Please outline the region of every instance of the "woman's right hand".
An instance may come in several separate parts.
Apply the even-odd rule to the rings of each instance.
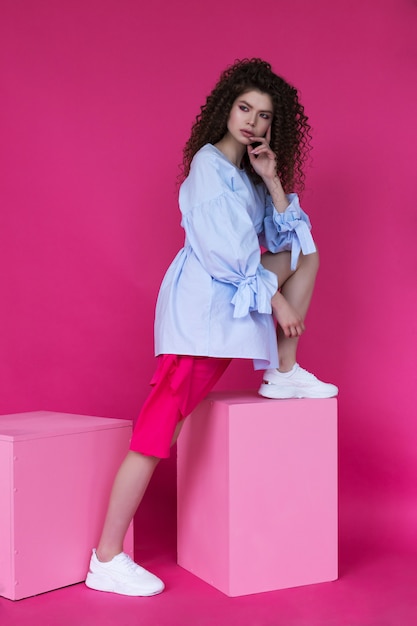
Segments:
[[[302,316],[293,308],[279,291],[277,291],[271,301],[273,313],[285,336],[288,337],[299,337],[304,332],[305,328],[304,322]]]

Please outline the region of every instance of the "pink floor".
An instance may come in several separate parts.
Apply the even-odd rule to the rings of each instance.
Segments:
[[[412,626],[417,624],[417,605],[416,582],[417,559],[398,554],[369,553],[351,561],[345,556],[342,560],[341,577],[338,582],[230,599],[176,566],[172,550],[145,561],[167,582],[167,589],[162,595],[151,598],[128,598],[91,591],[81,584],[17,602],[0,599],[0,622],[2,626],[49,625],[65,626],[69,625],[86,626],[92,624],[127,626],[141,624],[156,626],[182,626],[189,624],[200,626],[223,626],[234,624],[245,626]]]
[[[43,624],[53,626],[100,624],[104,626],[113,624],[124,625],[182,626],[188,624],[199,626],[223,626],[234,624],[245,626],[412,626],[417,624],[417,597],[416,590],[417,556],[379,552],[358,552],[351,558],[347,551],[342,550],[340,580],[335,582],[230,599],[180,568],[175,563],[174,546],[153,558],[146,557],[142,560],[166,581],[167,589],[162,595],[151,598],[129,598],[91,591],[81,584],[16,602],[0,598],[0,622],[2,626],[19,626]]]
[[[340,519],[340,578],[334,582],[235,598],[229,598],[176,565],[175,509],[173,476],[166,482],[160,473],[137,521],[136,558],[164,579],[167,588],[162,595],[151,598],[130,598],[92,591],[80,584],[15,602],[0,597],[0,626],[68,626],[111,625],[182,626],[189,624],[196,626],[224,626],[234,624],[242,626],[417,626],[417,552],[412,532],[402,543],[392,541],[393,536],[398,536],[391,521],[384,526],[382,512],[373,506],[373,515],[349,504],[342,497]]]

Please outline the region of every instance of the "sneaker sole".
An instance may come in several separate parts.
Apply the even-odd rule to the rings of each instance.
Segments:
[[[106,579],[101,578],[94,574],[88,573],[85,581],[85,585],[89,588],[98,591],[106,592],[111,593],[115,593],[121,595],[141,597],[148,597],[152,596],[157,595],[163,591],[165,587],[164,586],[160,589],[153,591],[143,591],[139,592],[134,590],[127,590],[122,588],[118,589],[116,585],[112,582],[110,582]]]
[[[280,391],[275,385],[271,384],[262,384],[258,391],[259,395],[266,398],[273,399],[325,399],[337,396],[337,392],[317,394],[310,394],[302,393],[295,388],[291,388],[284,391],[282,390]]]

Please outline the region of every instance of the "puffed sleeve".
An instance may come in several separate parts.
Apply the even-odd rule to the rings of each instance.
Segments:
[[[282,213],[277,212],[272,203],[270,196],[267,197],[264,224],[264,230],[260,237],[261,244],[271,252],[275,253],[285,250],[291,250],[291,269],[295,271],[300,252],[306,255],[316,252],[316,247],[311,232],[311,223],[306,213],[301,209],[297,194],[289,194],[287,197],[290,203],[286,210]]]
[[[268,314],[272,313],[271,300],[277,289],[277,279],[275,274],[262,267],[260,260],[260,252],[258,236],[251,220],[237,193],[222,179],[214,163],[209,160],[201,168],[201,163],[194,163],[192,171],[180,190],[180,207],[182,214],[182,225],[186,234],[185,247],[190,246],[203,267],[215,280],[233,285],[235,289],[231,302],[234,307],[234,317],[244,317],[252,311]]]

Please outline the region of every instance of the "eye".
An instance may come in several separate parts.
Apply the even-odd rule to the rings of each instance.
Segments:
[[[262,113],[260,114],[261,118],[262,118],[266,120],[270,120],[271,118],[272,117],[268,114],[266,113]]]
[[[245,111],[243,112],[247,112],[249,111],[248,107],[242,104],[240,105],[239,106],[240,110]]]

